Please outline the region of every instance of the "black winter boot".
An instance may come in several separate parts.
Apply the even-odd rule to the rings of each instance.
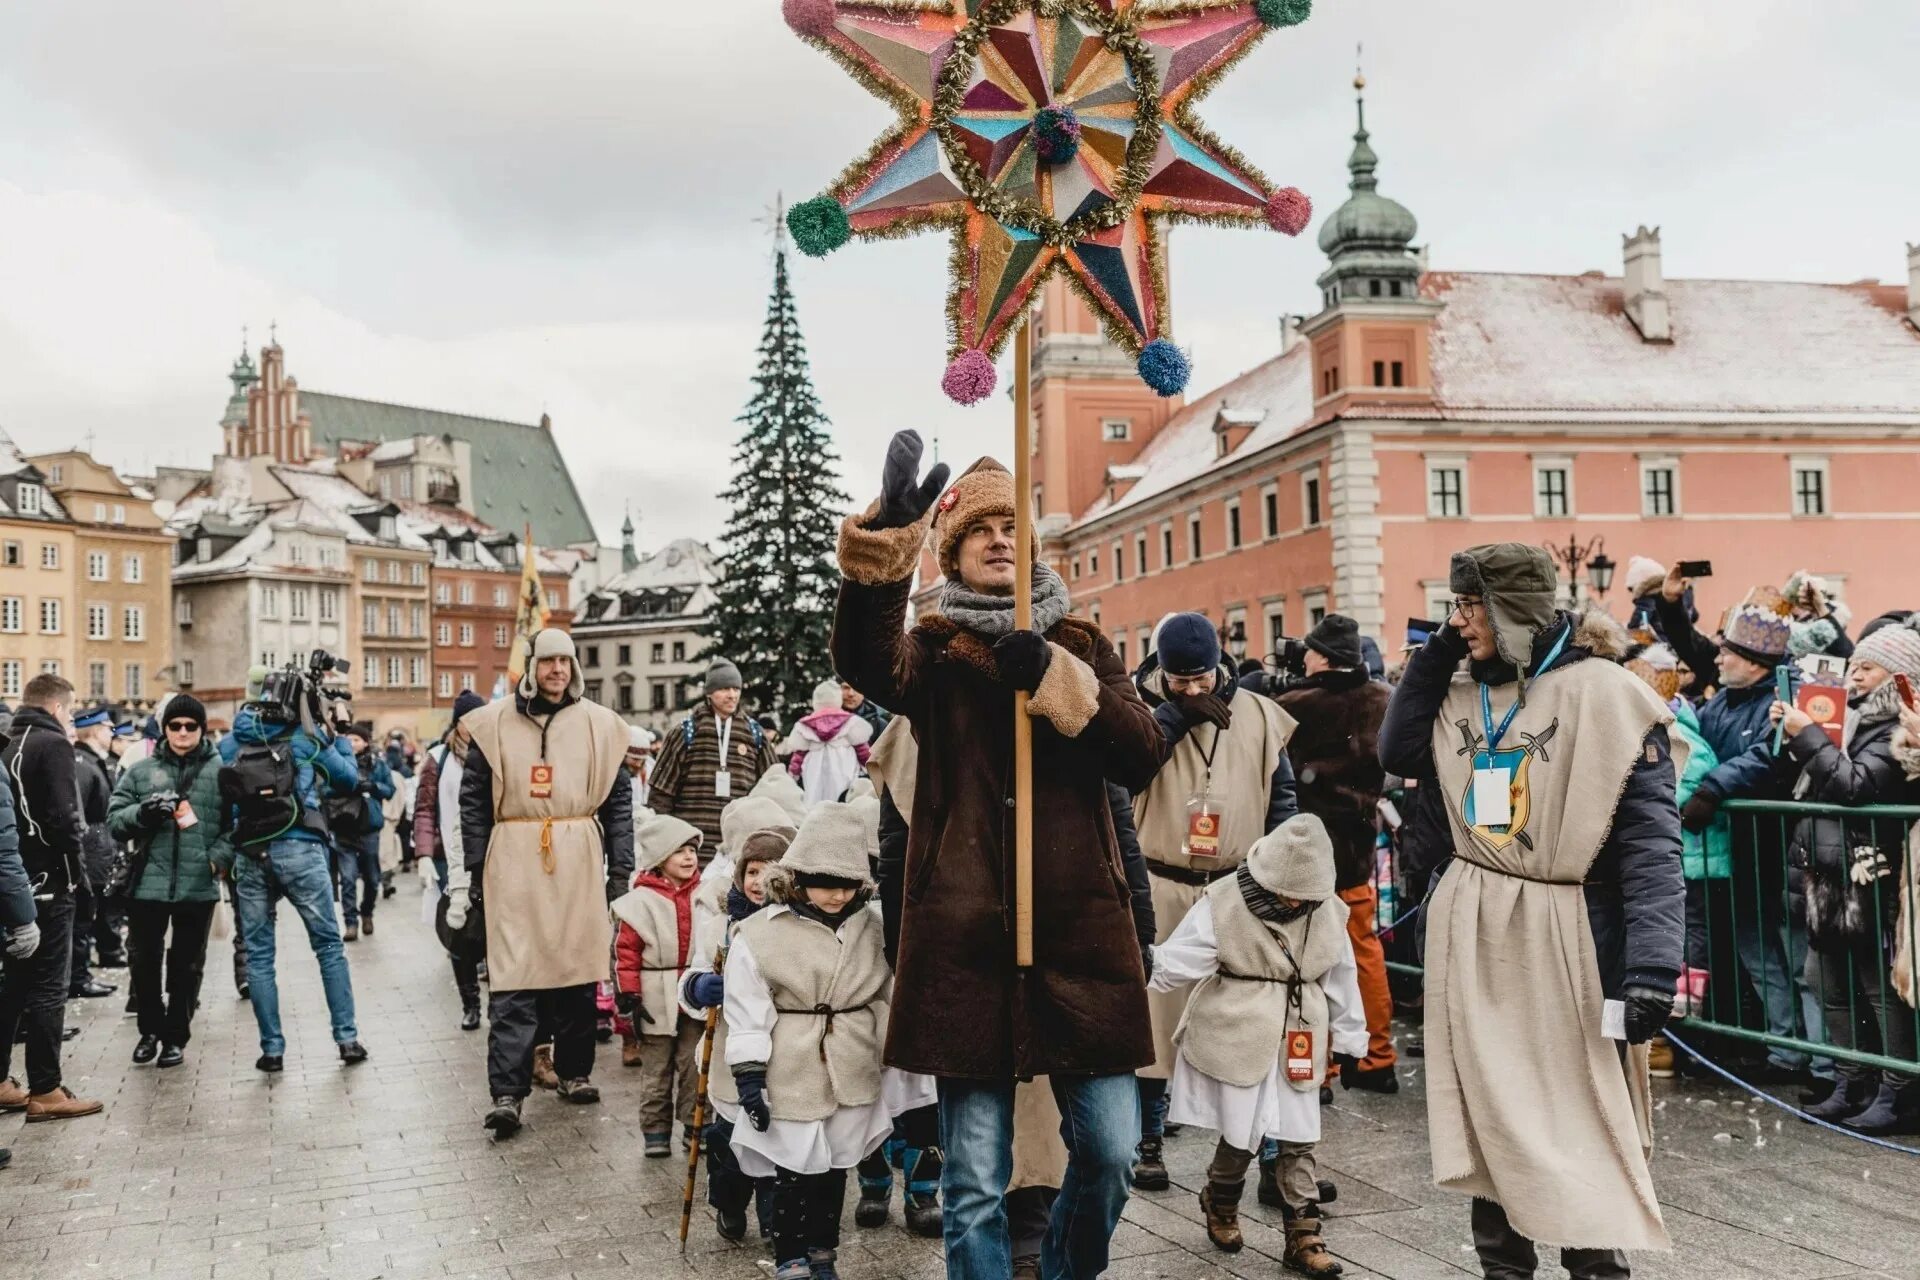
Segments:
[[[1257,1197],[1260,1204],[1267,1207],[1285,1209],[1285,1203],[1277,1179],[1278,1162],[1261,1161],[1259,1168]]]
[[[1915,1132],[1920,1124],[1920,1086],[1913,1081],[1897,1082],[1890,1078],[1883,1078],[1871,1103],[1866,1109],[1842,1122],[1846,1128],[1866,1136],[1880,1137]]]
[[[907,1227],[911,1234],[922,1238],[939,1239],[943,1234],[943,1214],[939,1196],[939,1189],[945,1156],[937,1146],[904,1152],[909,1166],[904,1171],[907,1183],[904,1206]]]
[[[1831,1123],[1838,1123],[1851,1118],[1866,1110],[1875,1099],[1879,1082],[1878,1073],[1869,1071],[1857,1075],[1841,1076],[1831,1095],[1824,1102],[1805,1108],[1808,1116]]]
[[[856,1170],[860,1193],[855,1212],[855,1224],[865,1230],[885,1225],[888,1220],[890,1200],[893,1185],[892,1170],[887,1160],[883,1147],[862,1161]]]
[[[1131,1184],[1134,1189],[1144,1191],[1164,1191],[1170,1188],[1170,1178],[1163,1159],[1164,1151],[1163,1139],[1156,1137],[1142,1138],[1137,1148],[1137,1159],[1131,1171]]]

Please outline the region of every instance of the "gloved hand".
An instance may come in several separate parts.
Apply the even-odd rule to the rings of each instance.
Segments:
[[[457,933],[464,930],[472,903],[468,895],[451,894],[448,898],[446,921],[450,931]]]
[[[1640,987],[1629,987],[1625,993],[1625,1027],[1627,1043],[1637,1045],[1647,1042],[1665,1025],[1671,1015],[1675,996]]]
[[[735,1081],[741,1110],[756,1131],[765,1132],[769,1128],[772,1118],[765,1096],[766,1075],[764,1067],[735,1070]]]
[[[1189,726],[1196,727],[1203,723],[1210,723],[1220,730],[1229,729],[1231,719],[1231,707],[1215,693],[1207,693],[1174,695],[1172,700]]]
[[[924,447],[919,433],[910,429],[896,433],[889,445],[883,472],[880,511],[868,528],[879,530],[909,527],[922,519],[946,486],[951,467],[944,463],[937,464],[930,470],[924,483],[919,481],[919,467]]]
[[[474,913],[484,911],[483,902],[482,880],[478,875],[470,881],[467,894],[468,905]]]
[[[29,922],[6,930],[6,953],[9,958],[23,960],[33,955],[38,949],[41,939],[41,932],[37,922]]]
[[[1720,797],[1703,787],[1696,790],[1694,794],[1680,810],[1681,822],[1684,831],[1695,834],[1705,831],[1714,822],[1721,802]]]
[[[1456,663],[1469,655],[1470,647],[1462,631],[1449,625],[1443,625],[1430,636],[1428,647],[1443,657],[1452,659]]]
[[[1144,975],[1150,982],[1154,971],[1154,949],[1152,945],[1145,943],[1141,943],[1141,953]]]
[[[690,983],[688,992],[691,1004],[700,1009],[708,1009],[722,1004],[724,1000],[724,977],[717,973],[702,973],[695,976]]]
[[[1339,1070],[1341,1084],[1343,1089],[1351,1089],[1353,1076],[1359,1069],[1359,1059],[1352,1055],[1335,1052],[1330,1055],[1330,1063]]]
[[[1050,665],[1051,654],[1046,641],[1038,632],[1016,630],[1000,638],[993,646],[993,653],[1004,683],[1014,688],[1032,692],[1036,691]]]
[[[615,1001],[616,1010],[622,1015],[631,1019],[638,1003],[637,997],[633,993],[623,992],[616,992]]]
[[[151,831],[163,830],[175,821],[176,801],[165,795],[152,795],[141,801],[138,812],[142,826]]]

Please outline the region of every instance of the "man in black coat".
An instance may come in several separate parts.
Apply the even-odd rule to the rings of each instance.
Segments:
[[[94,979],[89,965],[95,939],[99,938],[100,964],[117,967],[125,964],[124,947],[118,935],[105,925],[108,908],[103,895],[114,857],[115,844],[107,825],[109,803],[118,770],[110,752],[113,732],[110,714],[104,707],[81,713],[74,718],[74,747],[75,772],[85,830],[83,841],[86,883],[76,891],[69,994],[73,998],[101,998],[112,994],[118,987]]]
[[[100,1112],[103,1103],[76,1098],[62,1083],[60,1056],[71,959],[76,893],[86,886],[83,858],[85,828],[75,776],[75,761],[70,739],[74,689],[63,677],[43,673],[28,684],[11,726],[11,738],[0,753],[14,801],[20,856],[35,902],[41,941],[32,955],[7,957],[0,985],[0,1111],[26,1110],[29,1122],[70,1118]],[[23,1088],[9,1077],[15,1037],[24,1022],[28,1084]]]

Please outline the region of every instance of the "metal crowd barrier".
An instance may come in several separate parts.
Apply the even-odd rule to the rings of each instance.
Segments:
[[[1847,806],[1793,802],[1729,801],[1721,809],[1733,826],[1731,876],[1687,881],[1690,944],[1676,1027],[1764,1046],[1786,1066],[1824,1058],[1909,1075],[1920,1074],[1920,1011],[1896,994],[1891,975],[1898,933],[1905,930],[1909,953],[1920,964],[1920,910],[1909,909],[1903,922],[1899,912],[1902,878],[1914,875],[1908,864],[1910,832],[1920,820],[1920,806]],[[1810,878],[1789,864],[1795,826],[1809,820],[1842,824],[1839,846],[1849,860],[1845,882],[1823,875],[1813,892],[1847,897],[1823,903],[1827,917],[1842,916],[1854,927],[1816,946],[1809,937],[1807,906]],[[1395,848],[1388,877],[1397,911],[1380,911],[1375,922],[1402,992],[1423,972],[1411,938],[1420,906],[1406,899]]]

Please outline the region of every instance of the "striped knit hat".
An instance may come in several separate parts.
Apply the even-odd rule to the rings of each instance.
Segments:
[[[1872,662],[1893,674],[1904,674],[1911,680],[1920,681],[1920,630],[1915,629],[1915,617],[1911,617],[1904,623],[1879,629],[1858,644],[1852,660]]]

